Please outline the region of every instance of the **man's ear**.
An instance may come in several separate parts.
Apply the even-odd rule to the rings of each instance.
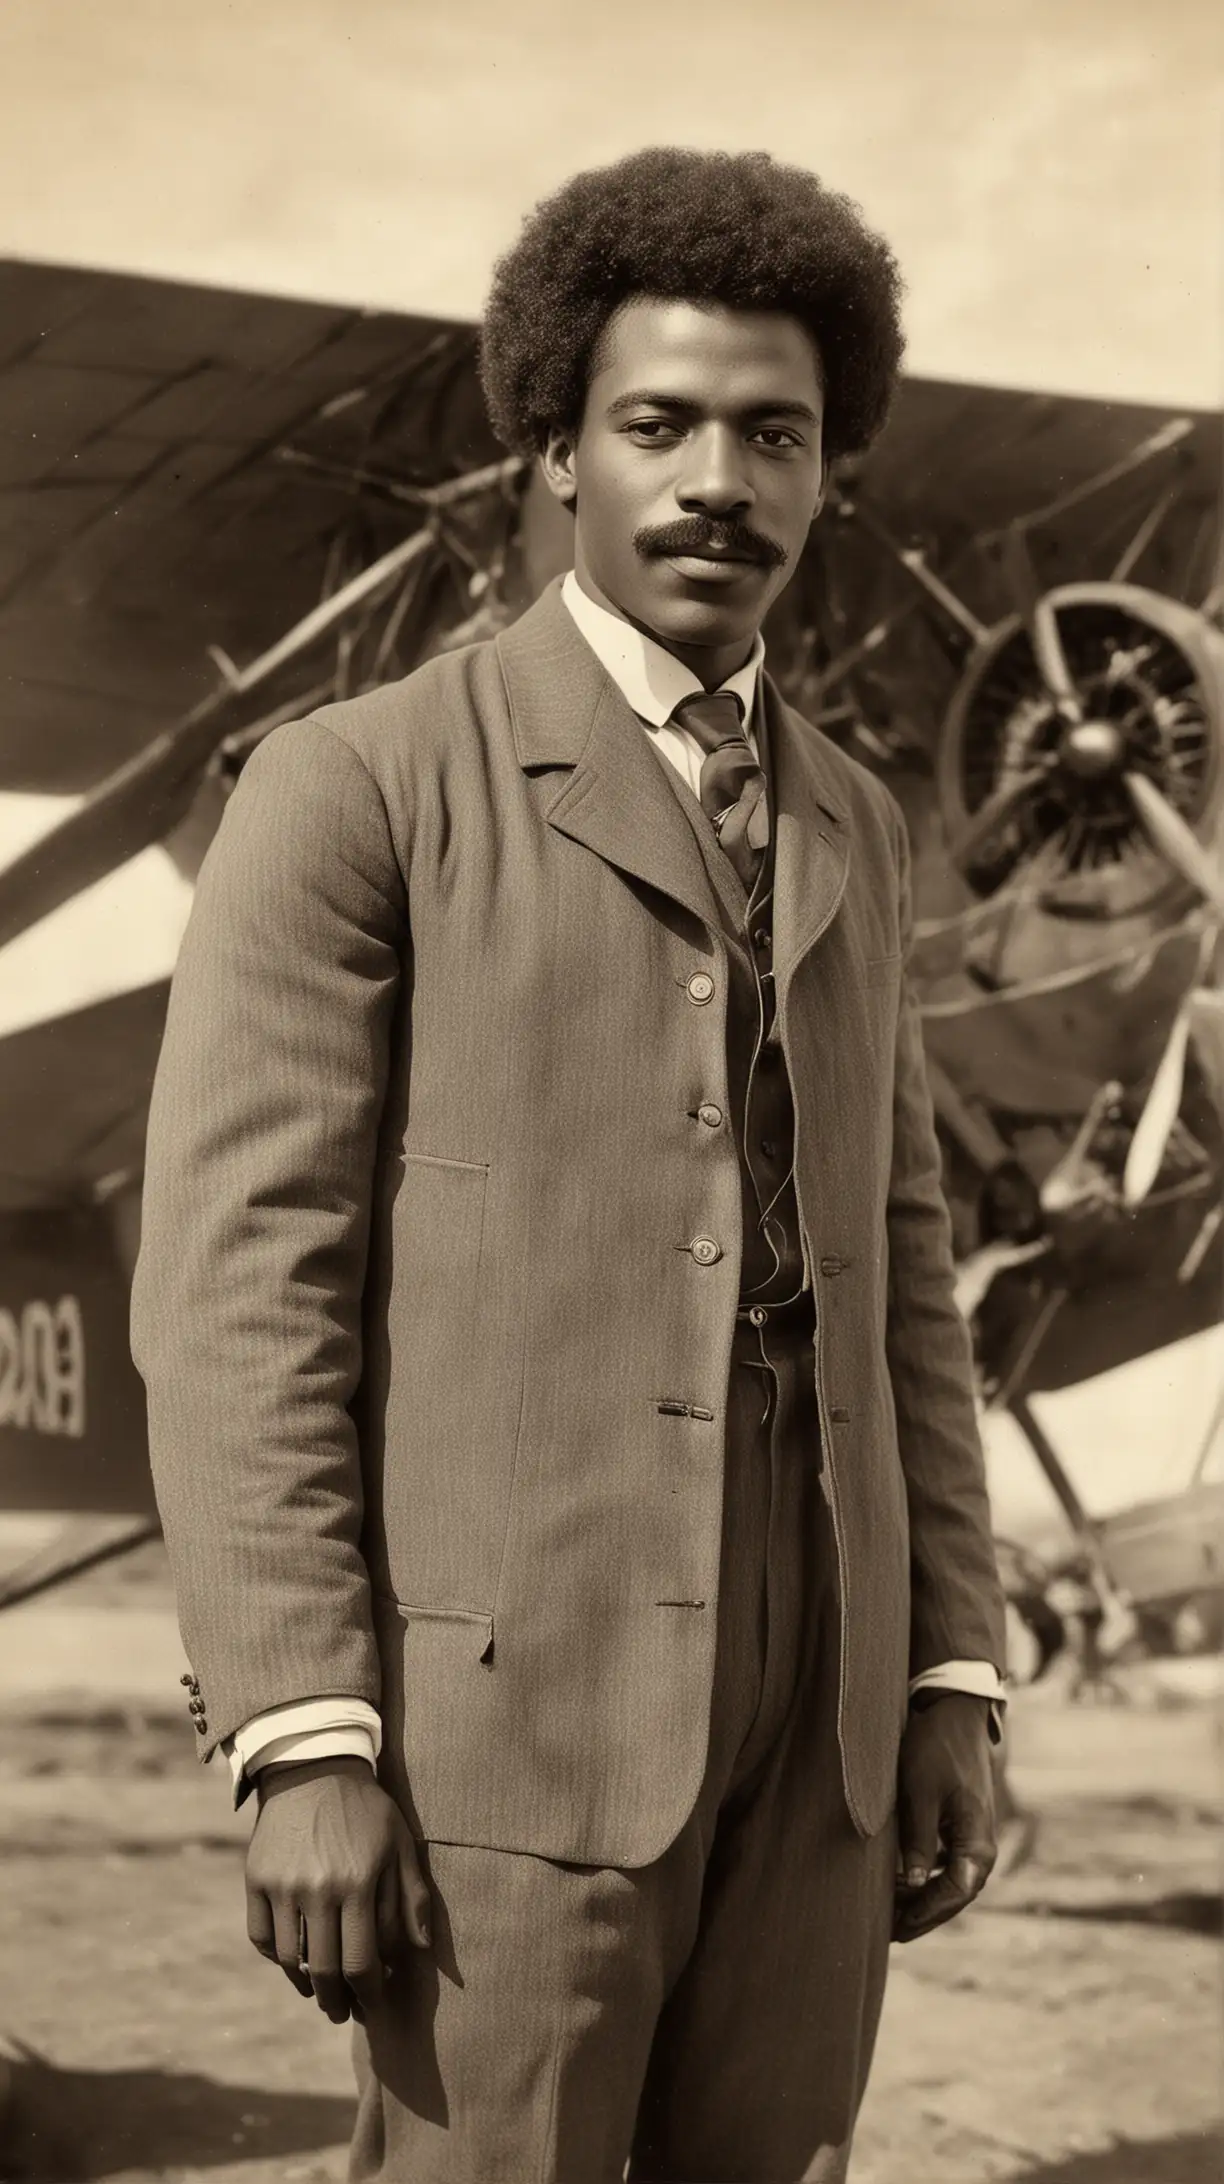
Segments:
[[[540,454],[540,465],[549,489],[559,502],[572,507],[577,497],[577,483],[574,470],[576,447],[576,435],[556,426],[550,428]]]
[[[822,458],[819,489],[811,521],[814,523],[823,510],[831,479],[831,460],[825,454]]]

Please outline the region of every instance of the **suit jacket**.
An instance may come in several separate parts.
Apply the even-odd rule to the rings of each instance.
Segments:
[[[714,1664],[725,1410],[741,1251],[740,1181],[732,1134],[694,1119],[706,1100],[727,1109],[726,940],[695,834],[635,717],[572,623],[555,587],[498,639],[434,660],[398,684],[274,731],[248,761],[204,866],[172,993],[149,1125],[144,1232],[133,1298],[133,1350],[148,1387],[151,1458],[205,1723],[201,1755],[259,1709],[323,1693],[357,1694],[382,1707],[385,1773],[423,1837],[631,1867],[659,1857],[691,1813],[704,1769]],[[1001,1616],[964,1328],[952,1301],[952,1261],[917,1015],[903,974],[910,924],[906,829],[886,790],[797,716],[765,681],[776,840],[774,943],[777,1007],[796,1111],[796,1187],[818,1311],[817,1389],[842,1593],[840,1740],[849,1810],[864,1833],[890,1814],[909,1675],[950,1657],[1002,1660]]]

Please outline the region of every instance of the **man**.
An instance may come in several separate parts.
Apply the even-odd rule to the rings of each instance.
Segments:
[[[989,1738],[1003,1638],[964,1328],[958,1314],[917,1016],[902,975],[910,922],[905,830],[886,791],[786,708],[762,667],[761,619],[796,567],[834,455],[863,448],[882,424],[901,355],[896,264],[850,203],[770,159],[652,151],[575,180],[537,211],[495,277],[482,362],[492,420],[574,515],[574,571],[497,640],[433,661],[399,685],[275,732],[248,763],[205,869],[176,980],[153,1108],[135,1339],[204,1755],[220,1741],[260,1801],[247,1864],[250,1937],[337,2021],[355,2014],[360,2101],[351,2177],[445,2184],[611,2184],[614,2179],[841,2179],[876,2031],[889,1937],[921,1934],[971,1899],[992,1863]]]

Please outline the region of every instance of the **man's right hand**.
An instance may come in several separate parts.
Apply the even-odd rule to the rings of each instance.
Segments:
[[[408,1944],[423,1949],[430,1947],[430,1904],[411,1833],[400,1811],[362,1758],[335,1757],[264,1769],[258,1779],[259,1809],[246,1860],[248,1937],[261,1954],[278,1963],[302,1996],[313,1996],[335,2024],[363,2014],[381,1995],[387,1968]]]

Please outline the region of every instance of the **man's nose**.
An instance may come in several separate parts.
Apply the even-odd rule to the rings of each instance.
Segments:
[[[753,504],[755,493],[748,475],[740,436],[732,431],[711,427],[690,437],[686,452],[688,459],[676,488],[678,503],[687,512],[703,512],[715,517],[745,511]]]

